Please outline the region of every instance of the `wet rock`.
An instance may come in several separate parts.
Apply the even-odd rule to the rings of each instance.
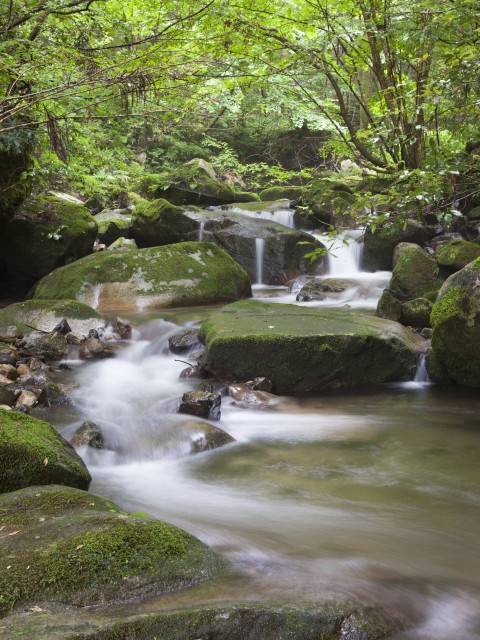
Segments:
[[[14,324],[9,326],[0,326],[0,342],[11,344],[15,343],[19,339],[21,339],[24,335],[22,331],[18,329]],[[0,325],[2,318],[0,314]]]
[[[401,322],[402,314],[402,302],[396,298],[390,290],[384,290],[377,305],[376,315],[381,318],[399,322]]]
[[[178,411],[179,413],[188,414],[211,420],[219,420],[221,413],[221,396],[218,394],[202,391],[192,391],[184,394]]]
[[[0,375],[3,376],[12,381],[14,381],[18,378],[19,374],[16,367],[14,365],[10,364],[0,364]]]
[[[24,406],[30,409],[34,407],[38,404],[38,400],[36,394],[30,391],[23,390],[17,399],[15,404],[16,408],[20,408],[20,407]]]
[[[127,321],[120,318],[116,318],[116,319],[112,324],[112,328],[115,333],[123,340],[130,340],[132,337],[132,325]]]
[[[38,371],[42,370],[45,371],[49,370],[49,367],[40,359],[35,357],[30,359],[29,363],[29,367],[31,371]]]
[[[80,348],[79,355],[80,359],[89,360],[102,359],[114,357],[115,351],[112,345],[97,338],[87,338],[82,344]]]
[[[403,303],[402,308],[402,323],[408,326],[417,327],[421,328],[430,326],[430,316],[433,306],[432,302],[423,298],[419,298]]]
[[[422,246],[437,233],[435,228],[425,226],[418,222],[413,220],[407,220],[402,228],[394,224],[382,228],[378,228],[373,232],[367,230],[364,237],[363,269],[367,271],[386,270],[392,270],[392,260],[394,248],[400,243],[406,242],[416,244]]]
[[[84,489],[88,489],[91,478],[84,464],[70,444],[61,437],[52,425],[17,412],[0,412],[0,467],[3,471],[0,475],[0,493],[12,491],[28,486],[59,483]]]
[[[107,247],[107,251],[124,251],[138,249],[138,247],[134,239],[124,238],[126,237],[120,237]]]
[[[9,407],[13,405],[16,399],[16,395],[14,390],[7,388],[0,384],[0,404],[5,405]]]
[[[429,327],[424,327],[420,333],[421,336],[428,340],[431,340],[432,336],[432,329]]]
[[[97,424],[91,421],[85,421],[75,432],[71,439],[71,444],[76,448],[83,446],[88,446],[97,449],[104,449],[104,438],[100,428]]]
[[[405,248],[399,257],[396,265],[393,270],[389,288],[395,291],[406,300],[425,297],[433,301],[436,297],[437,293],[445,278],[438,273],[438,267],[435,261],[428,256],[420,247],[414,245]]]
[[[198,328],[185,328],[180,331],[169,338],[168,342],[170,351],[175,354],[186,354],[192,351],[196,347],[203,349],[203,345],[198,340],[197,336],[198,332]]]
[[[68,345],[73,345],[77,346],[81,344],[83,342],[84,338],[84,337],[78,334],[71,332],[70,332],[65,335]]]
[[[55,331],[61,334],[62,335],[66,335],[72,331],[67,319],[63,318],[54,328],[53,331]]]
[[[438,250],[436,258],[438,264],[452,272],[458,271],[479,257],[480,257],[480,245],[460,239],[455,239],[443,246]]]
[[[272,384],[271,380],[270,380],[265,377],[257,377],[252,381],[246,382],[246,387],[251,389],[260,391],[264,391],[268,393],[272,391]]]
[[[248,388],[247,384],[243,385],[231,385],[229,388],[229,394],[235,401],[235,405],[245,408],[249,408],[260,409],[272,407],[279,403],[279,397],[265,391],[256,390]]]
[[[191,445],[190,453],[194,454],[212,450],[235,441],[233,437],[223,430],[218,427],[199,421],[189,421],[178,425],[177,429],[189,437]]]
[[[29,366],[28,365],[24,363],[20,363],[17,368],[17,372],[19,376],[22,376],[30,374],[31,370]]]
[[[44,401],[47,406],[62,406],[70,404],[70,398],[66,394],[60,385],[55,384],[51,382],[46,382],[44,389]]]
[[[183,370],[182,371],[179,376],[179,380],[198,379],[205,379],[210,377],[209,374],[202,365],[192,365]]]
[[[38,331],[34,331],[23,339],[18,345],[19,354],[24,357],[35,357],[43,359],[47,361],[54,361],[63,359],[66,356],[68,347],[65,336],[55,332],[46,334]]]
[[[1,350],[0,353],[0,364],[5,364],[15,366],[17,362],[17,358],[16,356],[12,351],[8,350]]]

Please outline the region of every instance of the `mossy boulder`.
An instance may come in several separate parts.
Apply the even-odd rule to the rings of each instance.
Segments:
[[[399,324],[371,316],[330,308],[308,308],[291,305],[246,301],[230,305],[211,316],[200,328],[199,338],[207,348],[201,359],[202,365],[217,379],[242,382],[262,375],[272,381],[274,393],[300,395],[330,388],[346,388],[364,384],[369,385],[383,382],[409,380],[413,378],[416,367],[416,350],[419,339]]]
[[[0,615],[16,607],[39,602],[58,602],[79,607],[135,599],[181,588],[209,579],[221,568],[222,563],[201,541],[172,525],[146,517],[129,515],[110,501],[82,491],[58,486],[32,487],[0,496],[0,525],[5,533],[0,541]]]
[[[293,201],[297,200],[302,197],[306,190],[306,188],[301,186],[275,186],[273,187],[269,187],[261,191],[259,195],[261,201],[275,201],[285,199]]]
[[[376,315],[381,318],[395,321],[396,322],[401,322],[402,316],[402,303],[388,290],[384,290],[377,304]]]
[[[126,218],[120,218],[116,217],[98,221],[98,238],[100,242],[109,245],[122,237],[129,237],[130,233],[131,221]]]
[[[41,280],[35,287],[33,297],[38,300],[47,299],[75,299],[85,302],[100,311],[131,311],[172,306],[188,306],[235,300],[251,296],[251,285],[247,274],[234,260],[218,247],[209,243],[189,242],[166,246],[122,252],[113,251],[98,253],[56,270]]]
[[[416,298],[420,298],[435,299],[437,293],[445,279],[440,275],[438,266],[434,260],[428,256],[426,252],[418,246],[414,245],[409,245],[401,253],[393,270],[389,288],[396,292],[397,295],[405,300],[412,300]]]
[[[433,375],[441,366],[450,379],[459,384],[475,387],[480,387],[480,257],[462,269],[449,277],[441,288],[431,314],[432,332],[432,346],[433,356],[436,366],[432,367]]]
[[[83,462],[69,443],[61,437],[52,425],[19,412],[0,410],[0,494],[32,485],[63,484],[83,489],[88,489],[91,478]]]
[[[13,325],[25,332],[34,329],[42,331],[51,332],[63,319],[67,320],[72,332],[86,336],[91,329],[98,329],[105,326],[106,322],[95,309],[81,302],[74,300],[30,300],[13,304],[0,310],[0,326],[9,326]]]
[[[304,194],[302,199],[302,203],[307,206],[308,210],[300,210],[296,215],[296,221],[298,225],[307,228],[313,228],[324,225],[328,226],[333,225],[339,227],[352,227],[355,223],[355,217],[352,208],[357,198],[346,184],[326,178],[315,180],[310,187]]]
[[[143,201],[137,205],[133,213],[132,220],[131,234],[140,248],[150,247],[176,243],[186,240],[191,233],[196,236],[199,224],[186,215],[181,207],[174,206],[164,199],[158,199],[153,201]]]
[[[91,253],[97,233],[97,222],[83,205],[58,195],[44,195],[31,198],[22,204],[2,227],[0,235],[0,251],[10,274],[35,280],[40,278],[54,269]]]
[[[159,639],[164,640],[355,640],[386,640],[402,629],[403,624],[371,607],[365,607],[349,602],[315,602],[289,604],[268,602],[249,602],[210,606],[181,610],[174,610],[115,617],[102,614],[102,610],[57,612],[29,612],[28,616],[20,614],[3,620],[4,627],[10,635],[18,640],[127,640]]]
[[[367,230],[364,237],[364,250],[362,263],[363,269],[367,271],[386,270],[391,270],[393,253],[396,246],[401,242],[412,243],[422,246],[436,233],[434,227],[428,227],[414,220],[406,220],[402,227],[395,224],[386,225],[373,231]]]
[[[403,324],[409,326],[421,328],[430,327],[430,315],[434,304],[430,300],[423,298],[417,298],[403,303],[401,310],[401,319]]]
[[[480,245],[460,239],[454,239],[449,243],[440,247],[437,253],[436,258],[438,264],[453,272],[458,271],[479,257],[480,257]]]

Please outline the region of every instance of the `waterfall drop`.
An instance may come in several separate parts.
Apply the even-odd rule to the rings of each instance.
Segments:
[[[265,240],[262,238],[256,238],[255,242],[256,264],[256,280],[255,284],[260,285],[264,284],[263,282],[264,260],[264,254]]]

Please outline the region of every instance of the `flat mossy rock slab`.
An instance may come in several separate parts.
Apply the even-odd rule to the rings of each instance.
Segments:
[[[458,384],[474,387],[480,387],[480,257],[473,262],[449,277],[441,288],[430,317],[433,331],[432,336],[432,352],[429,356],[429,361],[435,365],[429,366],[429,373],[434,380],[441,382],[446,376]]]
[[[0,231],[0,252],[10,274],[38,279],[58,267],[91,253],[97,233],[97,222],[84,206],[65,197],[61,197],[57,194],[32,197],[20,206]]]
[[[65,318],[73,332],[82,335],[87,335],[90,330],[105,327],[106,322],[95,309],[83,303],[73,300],[27,300],[23,302],[13,304],[0,310],[0,326],[10,326],[14,325],[25,331],[33,329],[50,332]]]
[[[34,485],[63,484],[82,489],[88,489],[91,477],[85,465],[70,443],[63,439],[53,426],[48,423],[16,411],[0,410],[0,494]]]
[[[188,306],[235,300],[251,296],[251,285],[247,273],[227,254],[215,245],[207,243],[188,242],[173,245],[121,252],[102,252],[84,258],[72,264],[58,269],[42,279],[35,288],[33,298],[38,299],[77,299],[101,311],[133,311],[174,306]]]
[[[20,613],[0,621],[0,627],[12,638],[19,640],[118,640],[222,640],[386,640],[402,628],[404,624],[380,613],[376,610],[347,602],[336,602],[297,604],[245,602],[241,603],[127,616],[116,615],[114,611],[108,616],[100,610],[80,611],[51,611]]]
[[[340,309],[310,308],[281,304],[247,301],[230,305],[210,317],[200,328],[199,339],[207,346],[201,361],[207,370],[217,378],[230,381],[246,381],[262,375],[272,381],[274,393],[293,395],[305,394],[329,388],[348,388],[356,385],[411,380],[416,370],[416,349],[422,339],[395,322]]]
[[[129,515],[111,502],[86,492],[59,486],[32,487],[0,496],[0,524],[3,534],[0,539],[0,616],[21,605],[49,601],[78,606],[96,605],[135,599],[189,586],[213,577],[223,565],[223,561],[196,538],[172,525],[143,516]]]

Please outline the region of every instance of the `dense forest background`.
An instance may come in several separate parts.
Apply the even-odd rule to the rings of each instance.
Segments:
[[[183,163],[195,157],[209,160],[223,181],[249,191],[277,184],[304,184],[320,172],[343,170],[382,177],[366,196],[375,198],[377,213],[384,203],[399,216],[433,212],[441,222],[451,223],[478,191],[479,108],[479,6],[474,0],[406,2],[402,0],[268,0],[167,1],[160,3],[144,0],[9,0],[0,6],[0,209],[9,210],[30,192],[56,188],[99,200],[99,207],[114,205],[123,191],[157,188]]]

